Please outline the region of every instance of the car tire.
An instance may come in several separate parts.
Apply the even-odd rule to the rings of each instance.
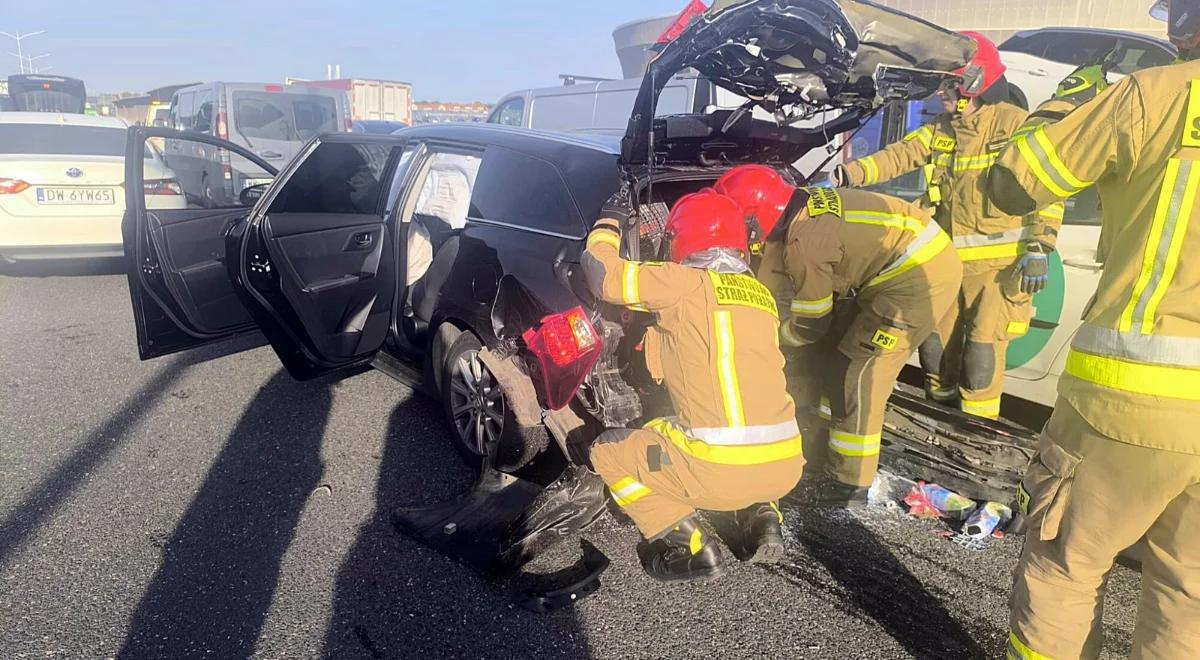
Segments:
[[[548,434],[544,427],[523,428],[519,426],[496,379],[479,357],[483,345],[472,332],[464,332],[455,339],[446,352],[441,367],[441,399],[454,446],[469,465],[482,469],[487,466],[487,454],[494,447],[494,468],[503,472],[513,472],[529,464],[547,445]]]

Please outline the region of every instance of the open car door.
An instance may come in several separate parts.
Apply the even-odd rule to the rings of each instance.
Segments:
[[[277,171],[258,157],[230,143],[205,135],[158,128],[134,127],[129,132],[125,164],[125,214],[123,224],[123,240],[140,357],[148,359],[196,347],[256,329],[254,323],[236,295],[226,269],[225,237],[231,228],[246,218],[258,196],[273,179]]]
[[[303,381],[331,371],[371,361],[389,335],[399,280],[395,215],[397,170],[407,164],[402,137],[349,134],[322,135],[303,149],[249,217],[230,234],[231,274],[242,300],[292,376]]]

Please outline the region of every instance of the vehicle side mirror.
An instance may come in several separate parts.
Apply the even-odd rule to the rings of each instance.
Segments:
[[[265,193],[270,184],[268,183],[262,183],[244,188],[239,195],[239,205],[249,207],[257,203]]]

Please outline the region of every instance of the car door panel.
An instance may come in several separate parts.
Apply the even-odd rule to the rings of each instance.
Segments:
[[[251,218],[240,241],[239,281],[242,298],[291,374],[301,380],[371,360],[388,336],[397,283],[394,233],[383,203],[397,164],[402,141],[386,136],[343,135],[324,137],[273,193],[278,197],[269,201],[265,213]],[[359,163],[360,170],[367,167],[371,199],[381,201],[345,213],[348,202],[331,198],[349,193],[338,177],[351,176],[323,161],[345,159],[348,150],[388,159],[382,168]]]
[[[131,128],[127,143],[125,175],[126,212],[122,227],[124,246],[128,264],[127,273],[141,359],[148,359],[204,345],[256,329],[251,318],[240,302],[226,273],[225,235],[248,214],[249,208],[239,204],[218,208],[198,208],[185,180],[165,162],[167,181],[175,183],[174,193],[151,192],[146,189],[143,162],[149,139],[161,139],[185,149],[209,152],[220,163],[221,154],[241,155],[257,177],[271,179],[276,173],[275,169],[232,144],[216,138],[161,128]],[[151,189],[162,189],[161,181],[151,185]]]

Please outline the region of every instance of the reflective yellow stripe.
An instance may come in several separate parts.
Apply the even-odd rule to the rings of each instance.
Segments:
[[[936,235],[931,239],[922,245],[917,246],[915,251],[912,246],[906,251],[907,257],[903,262],[891,265],[878,275],[867,283],[867,287],[884,283],[902,275],[929,262],[951,246],[951,239],[935,223],[929,225],[937,229]]]
[[[930,126],[926,125],[912,132],[905,137],[905,141],[919,140],[927,150],[932,148],[934,132]]]
[[[633,503],[652,493],[652,491],[642,483],[629,476],[620,480],[609,488],[617,505],[623,507]]]
[[[1010,633],[1008,648],[1008,656],[1009,660],[1054,660],[1049,656],[1044,655],[1034,651],[1027,646],[1017,637],[1015,633]]]
[[[595,231],[589,234],[587,241],[587,248],[591,248],[599,244],[607,244],[619,250],[620,246],[620,240],[617,234],[607,231]]]
[[[1007,334],[1012,335],[1018,335],[1022,336],[1028,333],[1029,325],[1027,322],[1021,322],[1013,321],[1008,324],[1007,329]]]
[[[714,315],[717,359],[718,367],[718,377],[721,389],[725,416],[730,427],[738,427],[745,426],[740,387],[734,361],[735,342],[732,326],[732,317],[729,311],[717,311]]]
[[[1005,244],[982,246],[959,248],[958,254],[962,262],[998,259],[1015,258],[1019,256],[1020,252],[1020,243]]]
[[[789,347],[800,347],[808,345],[811,342],[806,342],[796,335],[791,326],[791,320],[789,319],[782,324],[780,330],[780,336],[782,344]]]
[[[839,431],[830,431],[829,448],[835,453],[849,457],[865,457],[879,454],[881,447],[881,434],[861,435],[847,433]]]
[[[951,387],[945,388],[934,388],[930,389],[930,395],[935,401],[942,402],[952,401],[958,398],[959,392],[957,388]]]
[[[1056,203],[1038,212],[1038,216],[1044,218],[1051,220],[1062,221],[1065,216],[1065,204],[1061,203]]]
[[[638,280],[640,269],[638,263],[626,261],[624,265],[622,281],[623,283],[622,291],[623,301],[626,305],[635,305],[640,303],[639,287]]]
[[[953,154],[946,154],[939,154],[933,159],[933,164],[940,167],[949,167],[953,160]]]
[[[901,214],[878,211],[857,211],[847,211],[845,217],[846,222],[890,228],[918,234],[926,227],[926,221]]]
[[[1142,260],[1141,270],[1134,286],[1132,296],[1122,313],[1119,328],[1122,332],[1138,331],[1149,336],[1154,330],[1154,318],[1158,307],[1176,272],[1184,238],[1190,221],[1200,180],[1200,167],[1196,167],[1193,162],[1170,159],[1160,193],[1155,215]]]
[[[1200,369],[1192,369],[1134,362],[1110,357],[1104,357],[1071,350],[1067,358],[1066,373],[1078,379],[1111,389],[1137,394],[1190,401],[1200,401]]]
[[[864,186],[869,186],[875,184],[878,180],[880,173],[878,165],[873,156],[868,156],[859,161],[864,173]]]
[[[1090,185],[1077,179],[1064,164],[1046,135],[1044,124],[1031,133],[1016,140],[1018,151],[1039,181],[1053,194],[1064,199],[1071,196]]]
[[[792,300],[790,307],[791,314],[801,315],[818,318],[832,311],[834,304],[834,299],[832,294],[824,298],[816,300]]]
[[[965,158],[958,157],[955,162],[954,169],[956,172],[984,170],[989,168],[997,161],[999,153]]]
[[[728,446],[712,445],[690,438],[677,426],[666,419],[656,419],[647,424],[645,428],[659,434],[669,440],[682,451],[700,460],[712,463],[731,465],[757,465],[795,458],[803,453],[802,439],[800,435],[780,441],[761,445]]]
[[[1001,406],[1001,398],[998,397],[993,399],[977,401],[961,400],[960,405],[962,412],[974,416],[991,419],[999,418]]]
[[[832,412],[831,403],[827,396],[821,396],[818,408],[818,416],[825,421],[832,421]]]
[[[699,527],[695,528],[690,536],[689,543],[689,551],[691,555],[696,555],[702,550],[704,545],[702,533]]]

